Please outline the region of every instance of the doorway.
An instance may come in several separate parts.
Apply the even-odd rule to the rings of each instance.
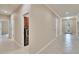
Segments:
[[[24,46],[30,45],[29,44],[29,17],[28,16],[24,16]]]
[[[76,35],[76,17],[71,17],[67,18],[63,18],[62,21],[62,33],[65,34],[71,34]]]
[[[9,39],[9,22],[7,21],[0,21],[0,39],[4,40],[2,39],[6,40],[4,39]]]

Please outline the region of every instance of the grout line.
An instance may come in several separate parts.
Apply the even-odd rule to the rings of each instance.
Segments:
[[[17,43],[15,39],[14,42],[20,47],[22,47],[18,42]]]
[[[59,37],[63,35],[60,35],[53,40],[49,41],[48,44],[44,45],[40,50],[35,53],[38,54],[39,54],[46,48],[53,42],[56,40],[57,40],[58,37]]]
[[[47,44],[42,48],[38,51],[35,53],[38,54],[44,50],[46,48],[54,41],[57,39],[55,38],[56,39],[49,41],[51,42],[47,42],[49,43]]]

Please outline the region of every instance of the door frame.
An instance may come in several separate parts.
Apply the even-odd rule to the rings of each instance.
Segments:
[[[59,20],[61,20],[61,25],[60,23],[61,27],[61,31],[60,29],[62,36],[63,34],[63,19],[66,19],[68,17],[63,17]],[[76,19],[76,37],[78,35],[77,24],[78,17],[76,16],[68,16],[72,18],[73,17],[77,18]]]
[[[30,17],[30,13],[28,12],[27,12],[23,14],[23,30],[24,28],[24,17],[26,16]],[[24,38],[23,39],[23,46],[24,44]],[[24,34],[24,29],[23,32]],[[22,36],[24,37],[24,35]],[[27,46],[28,46],[28,45],[27,44]]]

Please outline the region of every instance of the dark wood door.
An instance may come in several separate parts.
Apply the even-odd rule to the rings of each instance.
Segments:
[[[24,46],[27,46],[29,43],[29,17],[24,17]]]

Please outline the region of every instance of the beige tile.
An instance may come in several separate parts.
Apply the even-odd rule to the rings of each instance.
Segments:
[[[27,47],[23,47],[23,48],[17,45],[18,44],[14,42],[16,41],[13,41],[5,37],[0,37],[0,54],[19,54],[24,53],[22,54],[26,53],[30,53],[28,51],[28,45]]]
[[[62,54],[62,53],[67,54],[75,53],[79,53],[79,39],[72,35],[67,35],[71,37],[62,36],[53,42],[45,49],[40,53],[46,54],[44,53],[50,54],[51,52],[51,54],[55,53],[53,54],[57,53]]]

